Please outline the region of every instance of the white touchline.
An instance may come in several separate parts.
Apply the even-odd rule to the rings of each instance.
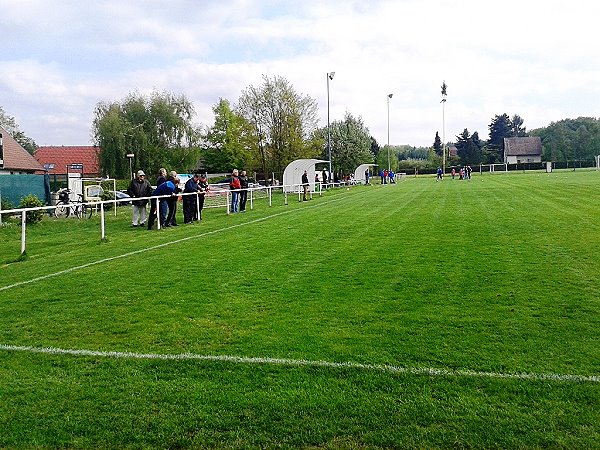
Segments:
[[[86,357],[98,357],[147,360],[175,360],[182,361],[189,360],[210,361],[243,364],[253,364],[314,367],[320,367],[338,369],[349,369],[441,377],[460,377],[493,378],[513,380],[550,381],[564,382],[595,383],[600,383],[600,376],[594,376],[546,373],[504,373],[467,370],[457,370],[417,367],[413,368],[378,364],[367,364],[348,362],[336,362],[288,359],[284,358],[252,357],[221,355],[204,355],[188,353],[170,354],[143,353],[65,349],[49,347],[41,348],[0,344],[0,350],[18,352],[25,352],[56,355],[64,355]]]
[[[0,287],[0,292],[21,286],[30,284],[76,271],[100,264],[131,256],[161,248],[190,240],[204,237],[259,222],[290,213],[320,206],[341,200],[344,197],[329,200],[325,202],[299,209],[283,211],[272,215],[233,225],[227,227],[198,234],[152,246],[115,256],[106,258],[66,269],[9,285]]]

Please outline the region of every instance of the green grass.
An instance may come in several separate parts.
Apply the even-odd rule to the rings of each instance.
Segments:
[[[203,223],[158,231],[130,229],[127,209],[107,218],[107,242],[101,242],[98,220],[48,220],[28,229],[27,258],[18,262],[21,228],[12,224],[0,228],[0,287],[24,283],[0,292],[0,345],[142,353],[212,355],[351,363],[349,367],[200,360],[148,360],[0,350],[0,447],[19,448],[178,448],[600,448],[600,382],[510,377],[520,373],[594,377],[600,376],[600,172],[476,175],[469,181],[410,178],[394,186],[374,186],[330,191],[308,203],[275,201],[272,209],[260,200],[253,211],[226,217],[222,209],[205,211]],[[450,371],[443,375],[385,370],[382,366]],[[32,279],[94,262],[99,263],[29,283]],[[502,374],[508,378],[466,375],[465,371]]]

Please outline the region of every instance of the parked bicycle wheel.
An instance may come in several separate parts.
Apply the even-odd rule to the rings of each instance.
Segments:
[[[84,205],[82,204],[75,204],[73,207],[73,212],[77,218],[81,219],[83,217],[83,213]]]
[[[87,218],[87,219],[91,219],[92,216],[94,211],[94,207],[84,204],[83,207],[83,216]]]
[[[69,217],[70,213],[70,207],[65,203],[61,201],[58,201],[54,210],[54,213],[55,217],[60,218],[64,218]]]

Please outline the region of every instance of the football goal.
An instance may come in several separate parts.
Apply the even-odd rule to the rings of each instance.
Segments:
[[[508,165],[505,163],[499,163],[495,164],[481,164],[480,167],[480,173],[486,173],[503,172],[507,172],[508,170]]]

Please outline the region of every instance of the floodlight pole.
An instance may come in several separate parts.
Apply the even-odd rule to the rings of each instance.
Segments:
[[[332,178],[332,168],[331,147],[330,124],[330,112],[329,89],[329,81],[333,79],[335,72],[329,72],[326,74],[327,82],[327,129],[328,139],[327,144],[328,148],[329,170],[329,182]]]
[[[391,93],[387,95],[387,126],[387,137],[388,157],[388,173],[389,173],[391,169],[390,160],[390,120],[389,105],[389,101],[392,97],[394,93]]]

